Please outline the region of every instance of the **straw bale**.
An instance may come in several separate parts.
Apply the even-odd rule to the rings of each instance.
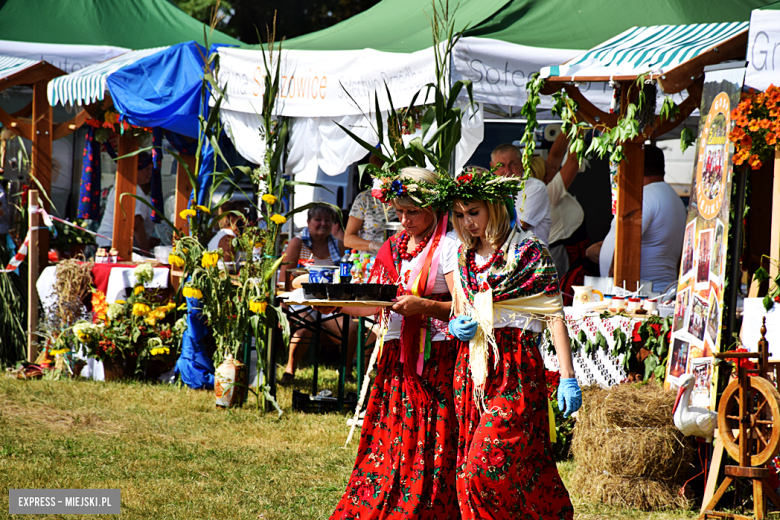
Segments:
[[[578,471],[572,476],[569,487],[570,491],[582,497],[612,506],[650,511],[668,509],[685,509],[691,506],[690,500],[680,494],[681,487],[678,483],[661,482],[650,479],[638,478],[626,478],[603,474],[593,474]]]
[[[589,387],[583,393],[583,405],[579,413],[572,441],[572,452],[577,465],[573,492],[610,504],[646,509],[656,509],[664,507],[679,507],[687,501],[677,495],[681,482],[689,473],[694,452],[690,439],[686,439],[673,425],[672,412],[675,394],[664,390],[656,383],[637,385],[624,384],[608,389]]]

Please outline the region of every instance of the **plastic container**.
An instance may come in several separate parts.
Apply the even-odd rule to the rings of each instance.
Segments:
[[[366,284],[353,285],[355,294],[355,300],[360,301],[381,301],[380,298],[382,284],[364,283]]]
[[[333,277],[334,269],[330,268],[326,268],[317,266],[311,266],[308,268],[309,274],[309,279],[310,283],[332,283]]]
[[[627,306],[627,310],[630,312],[634,312],[642,308],[642,302],[640,298],[629,298],[628,301]]]
[[[355,299],[354,289],[354,285],[347,283],[341,283],[337,284],[326,284],[327,300],[350,301]]]
[[[386,302],[392,301],[397,298],[398,288],[396,285],[381,285],[379,297],[379,301],[388,301]]]
[[[327,284],[321,283],[303,283],[302,285],[304,292],[304,297],[308,300],[327,300]]]

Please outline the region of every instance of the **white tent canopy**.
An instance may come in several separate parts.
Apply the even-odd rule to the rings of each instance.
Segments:
[[[374,113],[374,94],[379,93],[380,110],[385,114],[391,108],[384,88],[387,84],[395,109],[408,106],[417,92],[422,90],[415,103],[421,106],[425,101],[425,85],[435,81],[434,51],[430,48],[411,53],[391,53],[367,49],[356,51],[317,51],[283,50],[278,115],[293,117],[287,168],[288,173],[297,173],[310,166],[311,159],[328,175],[337,175],[367,153],[335,124],[340,123],[370,144],[378,139],[363,115]],[[456,154],[456,168],[462,168],[483,139],[483,104],[490,104],[513,109],[516,114],[526,101],[525,85],[530,75],[547,65],[564,62],[582,52],[576,50],[536,48],[485,38],[466,37],[459,40],[453,52],[451,80],[472,80],[474,99],[480,108],[475,116],[467,118],[461,143]],[[223,105],[222,116],[237,149],[248,160],[258,163],[262,161],[263,148],[259,130],[265,68],[261,50],[220,47],[219,81],[227,90],[228,100]],[[593,103],[608,108],[612,92],[594,89]],[[463,90],[459,99],[465,107],[466,94]],[[545,98],[541,106],[550,107],[549,100]]]

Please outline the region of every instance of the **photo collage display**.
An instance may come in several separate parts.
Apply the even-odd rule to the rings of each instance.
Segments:
[[[738,103],[745,69],[731,69],[710,72],[706,74],[701,110],[707,117],[701,117],[694,164],[694,173],[680,265],[680,274],[673,318],[671,349],[667,370],[666,387],[676,389],[681,375],[693,373],[695,380],[691,406],[712,408],[713,352],[719,352],[722,321],[731,185],[731,156],[733,149],[727,138],[730,125],[730,110]]]

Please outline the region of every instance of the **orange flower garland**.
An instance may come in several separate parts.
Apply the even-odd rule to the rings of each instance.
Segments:
[[[754,170],[760,169],[764,162],[771,159],[778,143],[777,140],[780,133],[780,88],[770,85],[765,92],[757,92],[751,89],[748,94],[743,94],[741,102],[732,110],[731,118],[736,124],[729,134],[729,139],[735,144],[734,165],[740,165],[747,163]]]

